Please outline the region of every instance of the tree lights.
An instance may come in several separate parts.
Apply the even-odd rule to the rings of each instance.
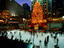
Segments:
[[[41,6],[39,2],[37,1],[39,0],[37,0],[33,8],[32,15],[32,23],[34,23],[35,25],[35,23],[39,24],[43,22],[43,14],[44,14]]]
[[[37,0],[33,8],[32,15],[32,20],[31,20],[33,24],[37,24],[46,23],[47,22],[46,19],[43,19],[44,13],[40,4],[38,1],[39,0]]]

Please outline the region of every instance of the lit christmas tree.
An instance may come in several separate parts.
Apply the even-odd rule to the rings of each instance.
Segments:
[[[32,22],[31,26],[34,27],[35,30],[38,30],[40,26],[41,27],[45,28],[48,27],[44,24],[47,22],[45,19],[43,19],[44,14],[42,8],[42,7],[38,1],[39,0],[36,0],[36,1],[33,8],[32,15],[31,24]]]
[[[39,0],[37,0],[35,4],[34,5],[32,13],[32,23],[34,24],[38,24],[43,23],[43,14],[44,14],[41,6],[39,2],[37,1]]]

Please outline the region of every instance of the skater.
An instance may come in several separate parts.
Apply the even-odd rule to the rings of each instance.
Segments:
[[[58,41],[59,41],[57,37],[57,44],[58,46]]]
[[[44,45],[47,46],[47,41],[45,37]]]
[[[58,45],[54,45],[54,48],[59,48],[59,46]]]
[[[49,36],[47,36],[47,42],[49,42]]]

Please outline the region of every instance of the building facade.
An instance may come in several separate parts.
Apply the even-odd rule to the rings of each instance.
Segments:
[[[15,0],[7,0],[6,3],[6,8],[8,9],[11,16],[23,16],[24,14],[24,12],[23,14],[24,10],[22,6],[18,4]]]
[[[52,17],[52,0],[48,0],[48,17]]]

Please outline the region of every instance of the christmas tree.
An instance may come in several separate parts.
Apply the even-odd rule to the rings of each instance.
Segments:
[[[42,7],[38,1],[39,0],[37,0],[34,5],[32,13],[32,23],[34,24],[38,24],[43,23],[43,13],[44,15],[42,8]]]

